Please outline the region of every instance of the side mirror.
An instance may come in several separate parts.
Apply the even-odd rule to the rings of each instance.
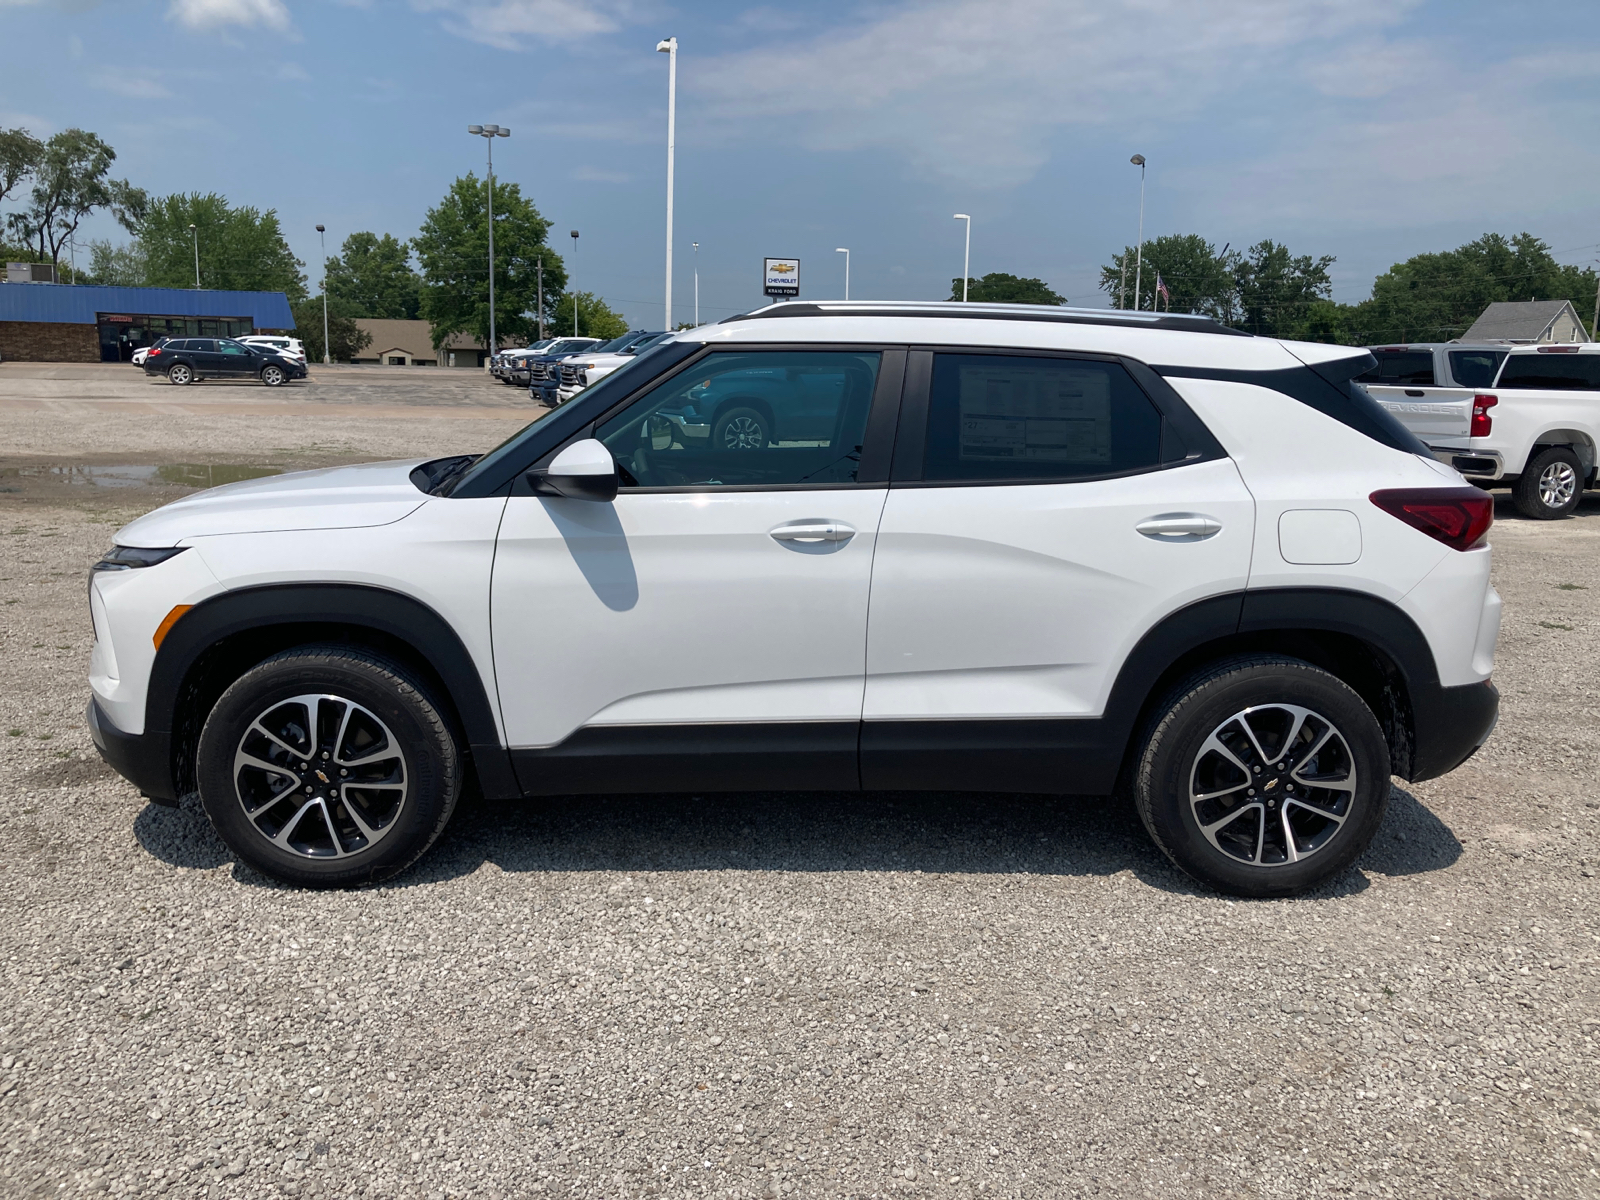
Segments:
[[[597,439],[587,439],[571,444],[559,453],[546,470],[528,471],[527,478],[534,493],[541,495],[609,502],[614,500],[618,491],[618,476],[615,462],[609,450]]]

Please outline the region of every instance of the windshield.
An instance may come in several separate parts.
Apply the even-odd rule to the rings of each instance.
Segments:
[[[532,351],[541,350],[550,345],[553,339],[542,339],[529,344],[526,349]]]
[[[592,343],[587,339],[564,339],[556,341],[545,350],[546,354],[559,354],[575,352],[586,348]]]
[[[591,348],[593,353],[599,354],[615,352],[627,346],[636,335],[629,333]]]

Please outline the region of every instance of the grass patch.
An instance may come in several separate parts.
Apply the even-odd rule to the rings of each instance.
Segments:
[[[1540,627],[1553,630],[1572,631],[1574,627],[1568,624],[1540,621],[1538,623]]]
[[[1571,583],[1561,583],[1556,586],[1557,590],[1569,591],[1576,590],[1589,590],[1585,585],[1579,585]]]

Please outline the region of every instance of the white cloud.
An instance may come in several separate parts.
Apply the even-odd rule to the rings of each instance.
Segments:
[[[1421,0],[939,0],[902,8],[854,29],[838,29],[807,42],[743,52],[701,63],[686,84],[717,103],[719,118],[742,123],[752,118],[786,122],[813,149],[891,148],[907,154],[924,172],[977,186],[1008,187],[1029,179],[1048,158],[1050,137],[1065,126],[1115,128],[1134,133],[1158,123],[1191,118],[1227,95],[1275,81],[1298,86],[1297,67],[1343,40],[1367,38],[1401,20]]]
[[[191,29],[202,30],[222,29],[234,26],[259,26],[278,31],[287,31],[291,24],[290,15],[282,0],[172,0],[168,12],[169,18]]]
[[[116,67],[101,67],[94,72],[91,82],[96,88],[133,99],[160,99],[170,97],[172,93],[150,72]]]
[[[564,41],[611,32],[635,18],[640,6],[632,0],[412,0],[412,7],[421,12],[443,14],[445,28],[454,34],[489,45],[507,49],[520,49],[529,38],[545,41]]]

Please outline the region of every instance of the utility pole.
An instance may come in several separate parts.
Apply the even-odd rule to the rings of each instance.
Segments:
[[[1142,154],[1136,154],[1129,159],[1132,164],[1140,167],[1141,175],[1139,212],[1138,241],[1136,264],[1135,309],[1139,310],[1142,305],[1141,295],[1142,277],[1142,231],[1144,208],[1144,195],[1146,160]]]
[[[325,226],[319,223],[315,227],[321,240],[321,247],[323,263],[322,282],[324,329],[324,365],[331,365],[331,348],[329,342],[329,328],[326,279],[326,265]]]
[[[492,143],[495,136],[510,137],[509,128],[492,125],[469,125],[469,134],[485,137],[487,145],[487,204],[488,226],[489,300],[489,343],[488,354],[491,358],[498,352],[495,311],[494,275]]]
[[[537,301],[538,323],[538,336],[540,341],[545,340],[545,312],[543,304],[542,275],[543,267],[541,255],[537,260]]]
[[[569,290],[573,298],[574,308],[574,337],[579,337],[579,310],[578,295],[575,283],[575,259],[579,236],[579,230],[574,229],[569,232],[573,242],[573,268],[568,272]]]
[[[1591,340],[1600,340],[1600,275],[1597,275],[1597,283],[1594,316],[1591,326]]]
[[[189,228],[192,235],[194,246],[195,282],[195,289],[200,291],[200,272],[198,254],[198,249],[197,228],[196,224],[190,223]]]
[[[675,106],[677,41],[674,36],[658,42],[657,51],[667,53],[669,57],[669,89],[667,151],[666,259],[664,328],[669,332],[673,329],[672,296],[673,224],[675,137]]]

